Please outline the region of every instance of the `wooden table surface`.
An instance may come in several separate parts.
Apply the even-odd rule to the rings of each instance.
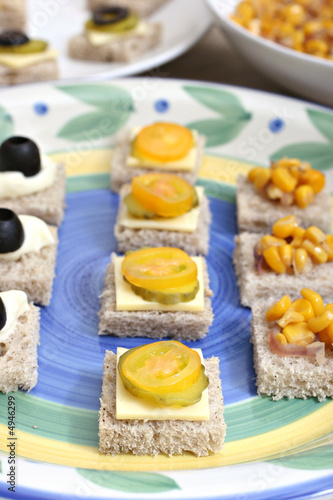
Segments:
[[[248,64],[236,51],[229,43],[220,29],[213,25],[208,31],[203,38],[196,43],[189,51],[176,59],[158,68],[160,76],[167,78],[181,78],[193,80],[200,80],[234,85],[272,92],[290,96],[297,96],[279,85],[269,80]],[[144,75],[151,75],[152,71],[144,73]]]

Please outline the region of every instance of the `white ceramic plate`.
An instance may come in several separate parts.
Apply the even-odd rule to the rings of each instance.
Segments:
[[[70,37],[82,32],[84,24],[90,15],[86,5],[86,0],[54,0],[44,1],[28,0],[28,32],[31,37],[44,39],[49,41],[51,46],[59,50],[60,54],[60,79],[88,78],[92,80],[107,79],[135,74],[155,68],[179,56],[191,47],[203,35],[210,25],[212,17],[203,0],[171,0],[155,12],[149,19],[161,23],[163,27],[163,34],[161,43],[141,57],[130,63],[110,63],[88,62],[71,59],[67,55],[67,44]]]
[[[51,304],[41,311],[41,338],[38,354],[39,373],[37,386],[29,393],[0,394],[0,497],[22,500],[269,500],[317,498],[333,494],[333,400],[319,403],[314,399],[272,401],[270,397],[257,397],[250,334],[250,310],[240,306],[236,278],[232,264],[232,255],[236,228],[235,205],[235,182],[238,174],[247,174],[252,163],[267,165],[270,159],[286,155],[302,157],[326,173],[330,189],[333,189],[333,112],[315,105],[266,93],[228,86],[162,79],[147,87],[147,79],[134,78],[110,82],[27,85],[23,87],[6,89],[0,93],[0,142],[7,136],[16,133],[33,137],[43,150],[67,165],[67,206],[64,220],[60,230],[56,273]],[[175,121],[197,129],[206,136],[206,148],[198,182],[203,185],[210,200],[213,218],[210,233],[210,249],[207,259],[211,286],[214,293],[212,304],[215,318],[206,338],[188,345],[202,348],[204,357],[219,356],[227,427],[226,443],[223,452],[200,458],[189,455],[174,457],[101,456],[98,451],[98,414],[104,352],[120,346],[131,347],[149,342],[146,338],[122,338],[97,335],[99,300],[110,252],[117,250],[113,230],[118,208],[118,196],[109,191],[111,146],[115,135],[121,128],[147,124],[159,120]],[[8,443],[16,437],[16,493],[8,491]],[[10,433],[8,415],[9,398],[14,398],[16,407],[14,437]]]
[[[267,77],[294,92],[333,107],[333,62],[292,50],[253,34],[230,19],[230,14],[234,12],[236,6],[240,0],[207,0],[208,4],[214,13],[218,22],[230,41],[241,54],[255,67]]]

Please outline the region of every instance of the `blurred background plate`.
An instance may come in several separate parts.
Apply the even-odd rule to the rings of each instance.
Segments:
[[[41,38],[49,41],[51,46],[60,51],[60,79],[88,78],[92,80],[99,80],[132,75],[155,68],[177,57],[186,51],[201,38],[211,24],[212,16],[203,0],[171,0],[155,12],[149,19],[161,23],[163,28],[162,42],[154,48],[130,63],[105,63],[75,60],[67,57],[67,46],[69,38],[83,31],[84,23],[90,16],[86,0],[52,0],[44,1],[28,0],[28,34],[33,38]]]
[[[296,93],[329,106],[333,106],[333,61],[327,60],[298,52],[253,34],[230,19],[230,17],[240,0],[206,0],[215,15],[217,22],[227,36],[229,40],[244,58],[267,77],[288,89]]]

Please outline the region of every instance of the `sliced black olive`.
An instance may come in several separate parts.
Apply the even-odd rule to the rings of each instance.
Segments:
[[[8,209],[0,208],[0,254],[3,253],[13,252],[17,250],[22,246],[24,239],[24,230],[22,224],[20,220],[14,212]]]
[[[11,47],[15,46],[19,46],[29,42],[29,38],[23,33],[18,31],[6,31],[0,34],[0,46]]]
[[[93,20],[95,24],[100,25],[104,25],[116,23],[124,19],[128,16],[128,9],[120,7],[104,7],[98,8],[93,11]]]
[[[1,297],[0,298],[0,329],[1,331],[4,327],[6,323],[7,319],[6,309],[3,301]]]
[[[0,147],[0,171],[20,171],[27,177],[35,175],[41,170],[41,163],[39,150],[36,144],[31,140],[25,137],[15,136],[4,141]]]

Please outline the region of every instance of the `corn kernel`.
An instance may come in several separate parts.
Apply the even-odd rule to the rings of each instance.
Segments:
[[[326,239],[326,243],[329,247],[331,250],[331,251],[328,255],[328,262],[329,262],[333,261],[333,235],[327,235]]]
[[[330,326],[323,330],[324,331],[319,332],[318,336],[320,341],[325,343],[326,345],[331,346],[333,342],[333,334],[332,323]],[[331,337],[329,331],[332,331],[332,335]]]
[[[237,13],[243,21],[247,21],[253,18],[255,13],[254,14],[254,10],[250,2],[244,1],[237,6]]]
[[[266,262],[269,267],[278,274],[281,274],[286,272],[286,267],[283,263],[280,257],[277,247],[273,246],[271,246],[263,251],[263,255]]]
[[[322,230],[315,226],[310,226],[305,230],[304,239],[308,239],[317,245],[321,245],[326,240],[326,236],[324,232]]]
[[[266,193],[269,199],[273,200],[277,200],[282,198],[283,194],[284,194],[283,191],[276,186],[272,183],[270,182],[267,187],[266,189]]]
[[[315,335],[311,330],[306,322],[302,322],[298,323],[294,323],[290,324],[283,328],[282,332],[285,336],[288,342],[295,345],[307,345],[311,344],[314,340]]]
[[[311,21],[306,22],[304,26],[304,31],[306,36],[311,36],[316,33],[321,31],[322,29],[321,23],[320,22],[315,20],[311,20]]]
[[[284,238],[284,239],[292,235],[294,231],[298,224],[298,220],[296,216],[294,215],[289,215],[287,216],[279,219],[273,224],[272,231],[273,235],[279,238]]]
[[[297,273],[300,274],[305,271],[306,267],[307,269],[307,264],[309,260],[309,255],[307,251],[303,248],[297,248],[295,251],[294,262],[295,268]]]
[[[271,177],[271,173],[269,169],[262,169],[261,171],[257,173],[253,182],[254,185],[257,190],[261,191],[268,183]]]
[[[305,239],[302,243],[302,248],[303,248],[307,251],[310,256],[314,258],[316,262],[321,263],[326,263],[328,259],[328,255],[325,251],[320,245],[316,245],[311,241],[309,239]]]
[[[276,339],[282,344],[280,345],[285,345],[287,344],[287,340],[285,336],[281,333],[280,333],[276,335]]]
[[[329,303],[325,306],[325,310],[333,311],[333,303]]]
[[[302,24],[305,20],[306,15],[305,12],[304,8],[300,5],[295,4],[291,4],[291,5],[286,6],[284,10],[284,13],[289,22],[290,22],[294,25],[298,25]]]
[[[254,182],[255,177],[259,174],[258,173],[262,171],[263,170],[267,170],[262,167],[253,167],[248,173],[248,179],[250,182]]]
[[[310,185],[306,184],[300,186],[298,186],[295,191],[295,198],[297,206],[301,208],[305,208],[311,203],[313,203],[314,199],[314,193],[313,189]]]
[[[302,244],[305,232],[305,229],[298,226],[299,227],[295,227],[293,233],[292,232],[293,239],[290,244],[291,244],[291,246],[296,248],[301,246],[301,244]]]
[[[310,39],[305,42],[305,46],[306,52],[324,57],[328,54],[328,52],[329,48],[327,43],[323,40],[317,39]]]
[[[285,313],[278,321],[278,325],[282,328],[286,327],[288,324],[293,323],[304,322],[304,316],[301,314],[295,311],[293,311],[289,309]]]
[[[306,299],[302,298],[303,299],[296,299],[291,305],[288,309],[288,311],[292,311],[299,312],[304,317],[304,321],[308,321],[311,317],[314,317],[314,312],[313,307],[310,301]]]
[[[317,333],[326,328],[332,323],[333,317],[333,311],[328,310],[324,310],[324,312],[319,316],[314,317],[309,319],[308,324],[311,330],[315,333]]]
[[[272,172],[272,180],[276,186],[282,190],[284,192],[290,192],[294,191],[295,187],[296,187],[297,181],[290,173],[286,168],[276,167]]]
[[[299,159],[295,158],[290,158],[284,157],[280,159],[275,163],[276,168],[277,167],[278,167],[290,169],[294,167],[299,167],[301,163],[301,162]]]
[[[313,308],[314,314],[316,316],[320,316],[324,311],[324,306],[323,301],[320,295],[316,292],[308,288],[302,288],[301,293],[302,297],[308,300],[311,304]]]
[[[287,268],[291,268],[293,261],[294,251],[293,247],[289,244],[285,244],[278,247],[280,257],[282,261]]]
[[[268,321],[275,321],[279,319],[288,310],[292,304],[292,303],[291,299],[289,295],[284,295],[280,300],[272,304],[266,312],[265,316]]]
[[[277,247],[281,246],[285,244],[285,240],[274,236],[268,235],[262,236],[260,248],[263,250],[264,250],[272,246],[277,246]]]
[[[300,177],[300,183],[302,184],[311,186],[315,195],[318,193],[324,188],[326,181],[325,177],[323,173],[317,170],[313,169],[310,169],[305,172],[302,173]]]

